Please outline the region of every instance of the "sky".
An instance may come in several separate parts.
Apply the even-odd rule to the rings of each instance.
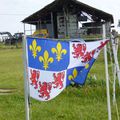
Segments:
[[[22,20],[30,15],[35,12],[39,10],[48,4],[54,1],[55,0],[1,0],[0,3],[0,32],[7,31],[11,32],[13,34],[17,32],[23,32],[24,30],[23,23],[21,22]],[[118,23],[118,19],[120,19],[120,0],[77,0],[79,1],[89,5],[93,7],[101,10],[111,14],[113,15],[115,23],[114,22],[115,28],[120,34],[120,27],[117,27]]]

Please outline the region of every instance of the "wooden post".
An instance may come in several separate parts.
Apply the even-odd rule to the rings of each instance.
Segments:
[[[65,6],[63,9],[64,14],[64,18],[65,30],[65,39],[68,35],[67,24],[67,14]]]
[[[26,37],[24,37],[23,44],[23,51],[24,65],[24,87],[25,101],[25,114],[26,120],[30,120],[29,115],[29,85],[27,75],[27,63],[26,50],[27,52],[26,45]]]
[[[109,81],[108,67],[107,53],[107,48],[108,47],[104,46],[104,55],[105,67],[106,81],[106,85],[107,99],[108,113],[108,120],[111,120],[111,111],[110,98],[110,94]],[[103,25],[103,39],[106,39],[106,31],[105,22]]]
[[[51,11],[51,21],[52,29],[53,39],[55,35],[54,34],[54,28],[53,17],[53,13]]]
[[[31,33],[30,33],[32,37],[32,26],[31,24],[30,27],[30,31]]]
[[[115,66],[117,71],[115,72],[117,72],[118,82],[120,87],[120,70],[118,61],[117,56],[117,51],[115,45],[115,38],[111,37],[113,38],[111,40],[112,44],[113,56],[114,54],[113,58],[114,57]]]
[[[26,35],[25,26],[25,22],[24,25],[24,35]],[[23,45],[23,47],[24,47],[24,46]]]

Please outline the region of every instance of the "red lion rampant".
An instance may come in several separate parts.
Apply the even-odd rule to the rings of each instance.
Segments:
[[[105,46],[109,40],[108,40],[104,42],[102,42],[101,41],[100,46],[90,52],[86,52],[84,56],[82,56],[82,62],[89,62],[87,61],[92,60],[90,59],[94,56],[95,52],[97,52]]]
[[[86,52],[86,53],[82,58],[82,62],[89,62],[87,61],[92,60],[90,59],[94,56],[96,49],[90,52]]]
[[[76,47],[74,43],[73,46],[74,52],[71,53],[75,56],[72,57],[77,58],[78,58],[84,55],[84,54],[86,50],[86,44],[77,44]]]
[[[66,72],[63,72],[59,73],[55,74],[57,73],[53,73],[54,81],[55,82],[52,82],[55,86],[52,87],[57,88],[59,87],[59,89],[62,89],[63,88],[63,84],[65,73]]]
[[[52,86],[52,83],[51,82],[47,83],[48,82],[42,82],[44,83],[39,82],[40,90],[37,91],[40,93],[39,97],[43,98],[47,98],[44,100],[48,100],[50,98],[50,94]]]
[[[30,80],[31,80],[31,84],[32,86],[35,85],[35,87],[33,88],[37,89],[38,87],[38,80],[40,76],[40,72],[35,70],[30,69],[32,70],[30,70],[31,75]]]

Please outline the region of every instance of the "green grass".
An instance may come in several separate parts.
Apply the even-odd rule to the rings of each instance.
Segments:
[[[91,70],[90,74],[89,74],[85,85],[83,86],[73,87],[71,86],[67,88],[58,96],[54,99],[48,102],[40,102],[35,100],[31,98],[30,115],[31,120],[107,120],[107,107],[106,88],[105,77],[104,68],[104,64],[103,53],[101,53],[98,59]],[[0,95],[0,120],[25,120],[24,93],[23,69],[22,54],[22,50],[20,49],[0,49],[0,88],[14,88],[17,90],[13,93],[8,95]],[[112,103],[112,84],[110,84],[111,98],[112,114],[112,118],[113,120],[117,120],[116,110]],[[120,113],[120,90],[117,83],[117,91],[116,89],[117,100],[119,111]],[[97,80],[94,79],[94,75],[96,76]]]

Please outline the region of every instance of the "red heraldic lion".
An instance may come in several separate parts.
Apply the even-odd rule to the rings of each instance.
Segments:
[[[53,73],[54,81],[53,83],[52,81],[53,85],[56,85],[52,87],[56,88],[60,87],[58,88],[61,89],[63,88],[63,83],[65,75],[65,72],[63,72],[59,73],[55,74],[57,73]]]
[[[94,50],[90,52],[86,52],[86,53],[82,58],[82,62],[87,62],[91,60],[91,59],[94,55],[96,50]]]
[[[78,58],[84,55],[84,54],[86,50],[86,44],[76,44],[78,45],[73,44],[73,49],[75,51],[71,53],[75,56],[72,57],[77,58]]]
[[[35,70],[30,69],[32,70],[30,70],[31,76],[30,78],[32,87],[34,84],[34,88],[37,89],[38,87],[38,80],[40,76],[40,72]]]
[[[108,40],[104,42],[99,43],[101,44],[101,45],[95,49],[90,52],[86,52],[84,55],[83,57],[82,55],[82,62],[87,62],[91,60],[91,57],[92,59],[95,53],[96,52],[97,52],[104,47],[105,43],[106,45],[109,40]]]
[[[51,90],[52,86],[52,83],[51,82],[47,83],[48,82],[42,82],[44,83],[39,82],[40,91],[39,89],[38,92],[40,93],[39,97],[43,98],[47,98],[44,100],[48,100],[50,97]]]

